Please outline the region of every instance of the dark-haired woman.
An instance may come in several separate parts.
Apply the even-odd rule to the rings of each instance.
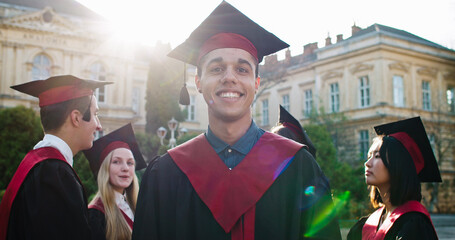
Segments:
[[[367,217],[362,218],[351,228],[347,240],[362,239],[438,239],[428,211],[420,202],[422,198],[420,182],[434,182],[441,181],[440,174],[424,128],[419,117],[405,120],[375,127],[379,136],[374,139],[368,154],[368,159],[365,165],[365,179],[370,188],[370,201],[377,210]]]

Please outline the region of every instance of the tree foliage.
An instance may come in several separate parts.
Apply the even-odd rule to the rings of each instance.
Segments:
[[[167,122],[173,117],[178,121],[182,121],[184,117],[178,103],[180,90],[183,84],[183,78],[184,67],[183,63],[165,56],[171,49],[169,44],[162,44],[158,43],[155,48],[153,53],[153,57],[151,61],[149,75],[147,84],[146,109],[146,132],[149,134],[156,134],[157,129],[161,126],[167,127]],[[150,155],[157,154],[155,152]]]
[[[43,136],[43,131],[41,126],[40,119],[32,109],[21,106],[16,106],[18,107],[0,109],[0,174],[0,189],[6,189],[7,186],[15,172],[18,166],[24,157]]]
[[[77,153],[73,158],[74,162],[74,166],[73,167],[76,172],[78,175],[83,185],[86,192],[87,197],[89,201],[93,198],[96,193],[98,189],[96,180],[90,168],[89,162],[88,161],[85,156],[82,152]]]
[[[367,186],[364,179],[364,170],[363,161],[352,161],[349,163],[340,159],[340,151],[338,151],[334,143],[334,138],[342,136],[346,134],[343,130],[342,125],[339,125],[340,121],[346,121],[346,118],[341,114],[332,115],[326,114],[322,110],[322,114],[313,113],[311,124],[304,126],[317,151],[316,159],[322,170],[329,180],[331,185],[333,196],[336,201],[342,201],[343,207],[340,212],[340,217],[346,219],[362,216],[371,211],[369,204]],[[338,145],[345,144],[342,139],[338,139]],[[353,148],[348,146],[345,148]],[[347,198],[342,196],[350,196]]]

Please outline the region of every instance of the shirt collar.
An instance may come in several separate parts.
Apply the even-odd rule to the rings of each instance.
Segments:
[[[34,146],[33,150],[34,149],[45,147],[52,147],[58,150],[64,157],[67,162],[72,166],[73,166],[73,154],[71,149],[65,141],[58,137],[54,135],[50,134],[45,134],[44,138]]]
[[[258,126],[256,125],[254,121],[252,121],[250,126],[246,133],[235,143],[234,144],[231,148],[245,155],[249,152],[254,145],[256,143],[258,134],[260,134],[260,130]],[[214,149],[216,153],[219,153],[228,147],[229,145],[220,139],[211,131],[210,127],[210,125],[206,134],[205,134],[208,141]]]

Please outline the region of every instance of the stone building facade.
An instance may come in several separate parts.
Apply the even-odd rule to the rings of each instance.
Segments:
[[[45,79],[51,76],[71,74],[83,78],[114,82],[114,84],[106,86],[96,91],[100,109],[100,117],[103,127],[101,134],[110,132],[129,122],[133,123],[136,130],[143,130],[145,126],[145,97],[149,63],[144,55],[145,49],[113,38],[107,27],[107,21],[98,15],[77,2],[72,0],[53,0],[45,1],[23,0],[0,0],[0,107],[10,107],[22,105],[38,110],[37,99],[10,89],[10,86],[38,79]]]

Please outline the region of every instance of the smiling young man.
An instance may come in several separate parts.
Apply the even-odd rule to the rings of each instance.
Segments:
[[[338,224],[333,215],[329,183],[309,152],[300,144],[260,129],[252,120],[251,105],[259,87],[258,66],[263,57],[289,46],[284,42],[255,23],[224,0],[186,41],[171,52],[169,56],[197,66],[198,72],[195,83],[208,105],[209,126],[207,132],[173,149],[150,164],[142,180],[133,230],[133,239],[341,239]]]
[[[16,90],[39,98],[41,122],[45,133],[44,138],[23,159],[7,188],[0,205],[0,240],[7,239],[90,239],[90,234],[87,215],[87,201],[82,184],[73,168],[73,156],[82,150],[91,148],[95,132],[101,130],[102,127],[98,118],[98,107],[96,99],[93,95],[94,89],[109,83],[91,80],[85,80],[69,75],[51,77],[47,79],[29,82],[11,87]]]

